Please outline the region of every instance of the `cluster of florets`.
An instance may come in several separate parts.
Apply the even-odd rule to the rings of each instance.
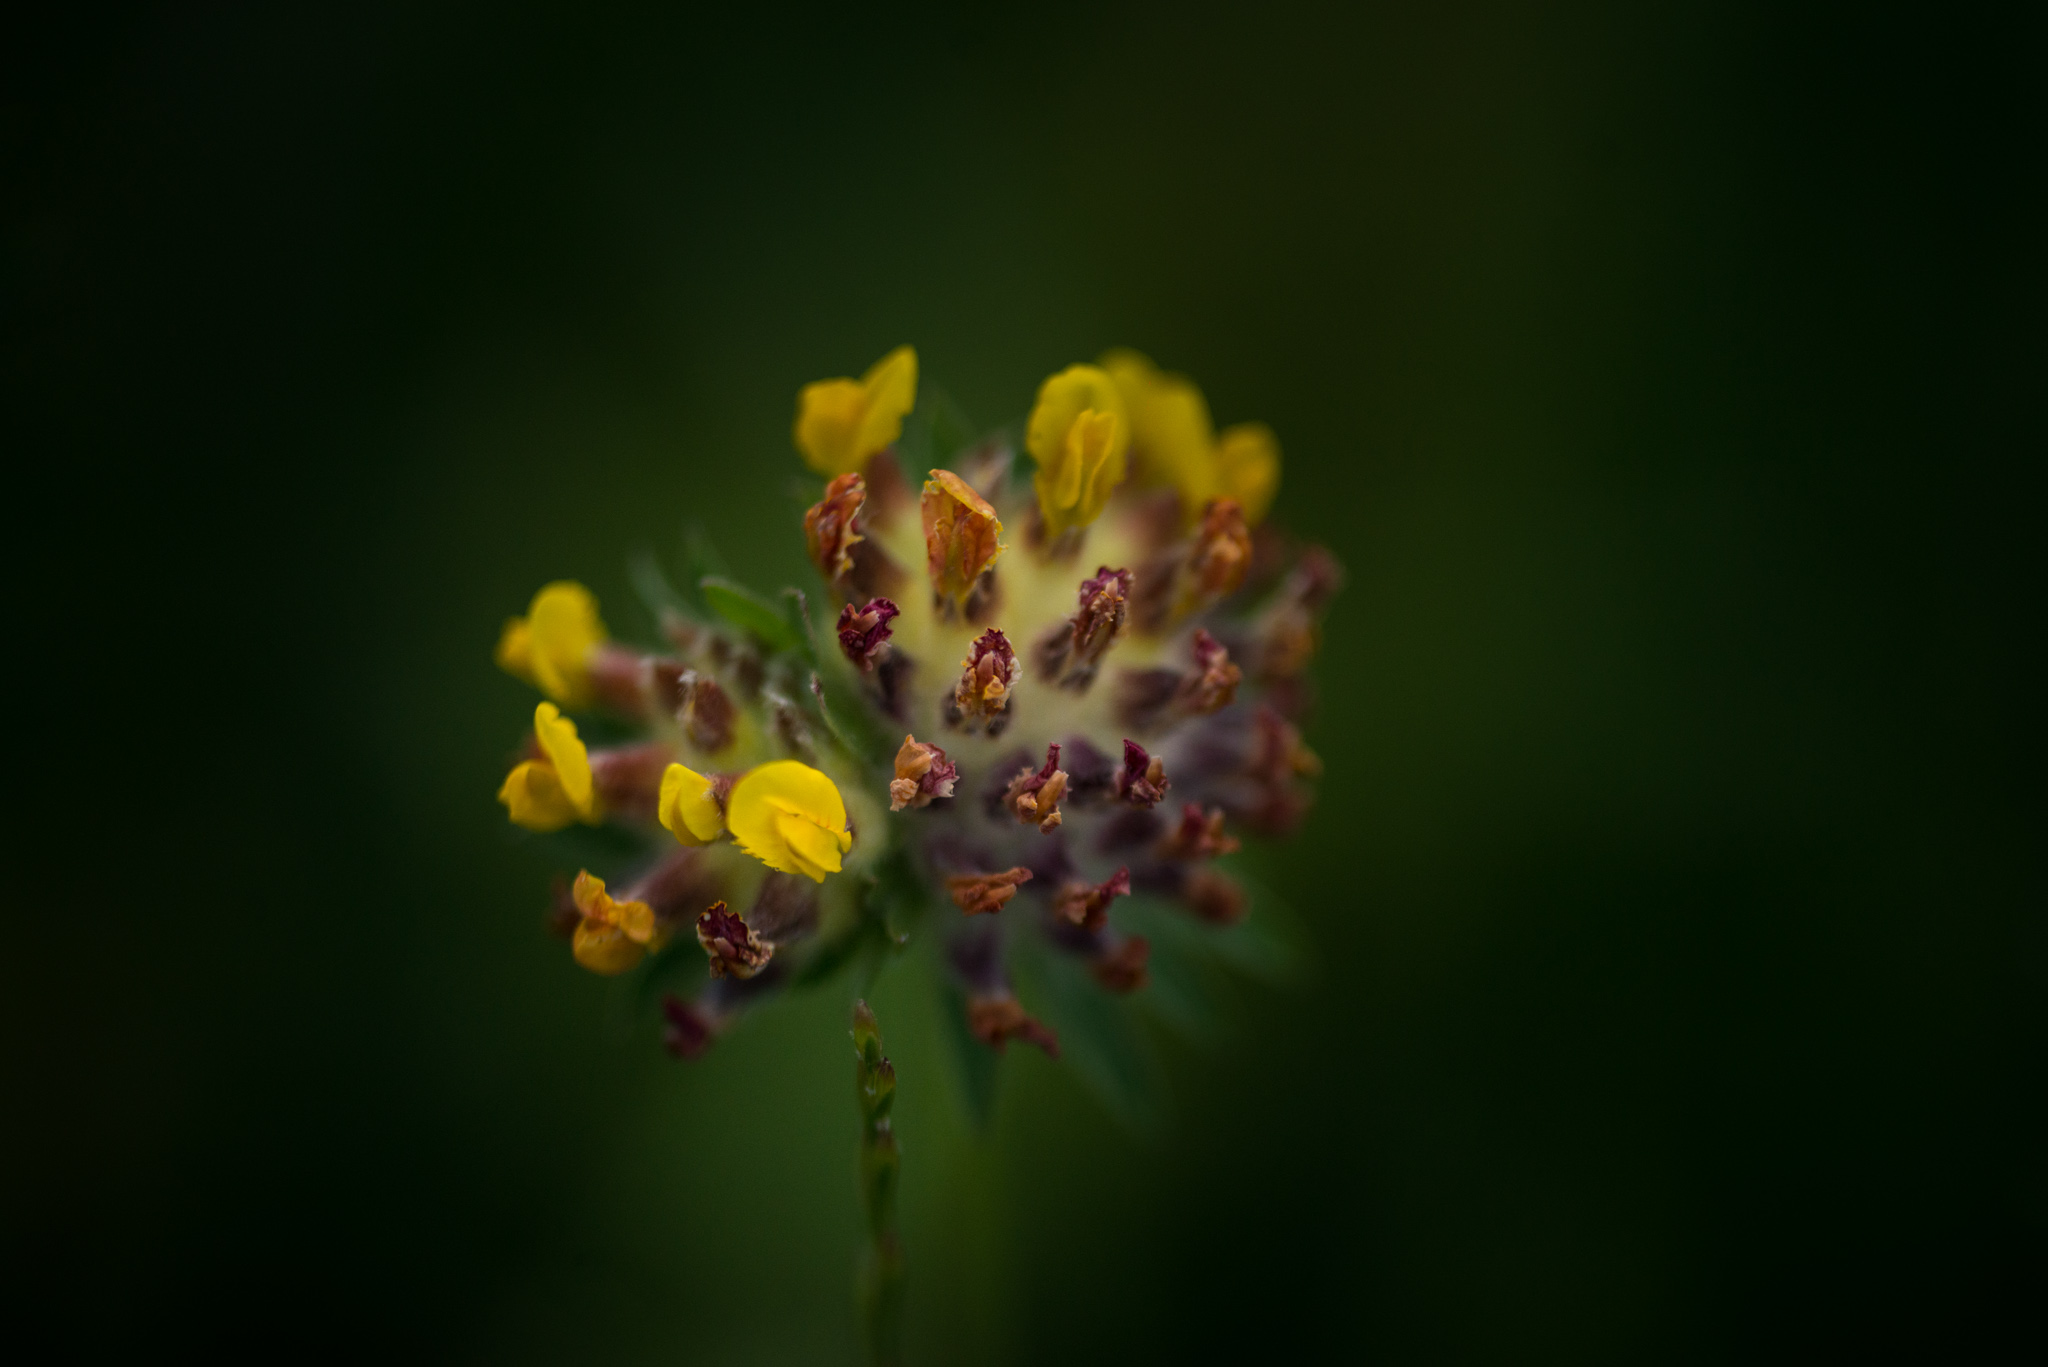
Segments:
[[[1047,378],[1022,432],[1023,466],[1014,431],[981,436],[916,413],[916,356],[902,347],[863,376],[808,385],[800,395],[795,445],[826,482],[802,529],[829,602],[819,611],[797,590],[771,600],[704,573],[683,593],[646,574],[664,644],[651,652],[612,641],[590,593],[575,583],[549,584],[504,631],[497,660],[542,690],[527,751],[499,792],[513,822],[535,832],[605,824],[637,837],[614,891],[585,868],[558,892],[556,919],[578,962],[596,973],[661,972],[700,984],[662,997],[670,1050],[693,1058],[763,993],[820,980],[863,957],[875,965],[938,922],[939,961],[974,1036],[996,1050],[1019,1038],[1057,1055],[1058,1036],[1019,1001],[1008,963],[1022,937],[1080,961],[1108,993],[1145,988],[1150,945],[1119,926],[1118,902],[1135,895],[1174,905],[1203,924],[1230,925],[1246,912],[1246,892],[1214,862],[1239,848],[1238,832],[1283,836],[1302,818],[1316,762],[1298,734],[1320,617],[1340,574],[1324,551],[1294,552],[1263,520],[1278,482],[1278,443],[1258,424],[1214,431],[1199,390],[1128,351]],[[564,710],[597,714],[625,742],[591,749]]]

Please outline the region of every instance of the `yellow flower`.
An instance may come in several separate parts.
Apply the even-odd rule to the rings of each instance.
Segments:
[[[564,717],[553,703],[541,702],[536,709],[533,731],[545,758],[523,761],[510,772],[497,797],[507,806],[513,823],[536,832],[560,831],[578,820],[595,825],[599,819],[590,761],[573,722]]]
[[[572,896],[581,918],[572,937],[572,951],[577,962],[592,971],[606,976],[625,972],[639,962],[655,937],[655,922],[650,904],[639,900],[616,901],[606,891],[604,882],[585,871],[580,871],[573,885]]]
[[[1095,366],[1075,365],[1045,380],[1027,426],[1026,446],[1038,466],[1033,482],[1049,536],[1093,522],[1125,475],[1130,429],[1122,398],[1108,374]]]
[[[1101,362],[1123,398],[1131,426],[1130,458],[1139,475],[1148,483],[1166,485],[1180,491],[1185,509],[1196,510],[1214,495],[1213,428],[1208,408],[1199,388],[1188,377],[1160,371],[1148,357],[1130,349],[1117,349],[1105,354]]]
[[[547,585],[533,598],[527,617],[508,619],[495,653],[496,662],[507,671],[539,687],[548,696],[566,707],[581,707],[589,701],[588,655],[609,638],[594,597],[587,588],[573,581],[559,581]]]
[[[853,845],[842,798],[830,777],[799,762],[784,760],[761,765],[743,776],[729,794],[727,822],[741,848],[772,868],[822,881],[827,873],[841,870],[841,856]]]
[[[894,443],[900,435],[903,417],[913,409],[917,380],[917,361],[914,349],[905,345],[894,350],[869,369],[859,382],[843,377],[806,384],[800,395],[793,436],[797,447],[812,468],[829,477],[861,470],[869,458]]]
[[[1277,489],[1280,459],[1278,442],[1271,429],[1260,423],[1234,425],[1222,433],[1215,446],[1215,496],[1233,499],[1239,503],[1247,523],[1255,524],[1263,519],[1270,507]]]
[[[707,844],[718,838],[725,828],[724,817],[712,792],[711,780],[678,763],[668,765],[663,775],[657,810],[659,820],[682,844],[696,846]]]

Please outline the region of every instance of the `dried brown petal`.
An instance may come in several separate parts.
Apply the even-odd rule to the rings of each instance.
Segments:
[[[1034,877],[1029,869],[1019,866],[1002,872],[949,876],[946,881],[948,894],[965,915],[990,914],[999,912],[1011,899],[1020,885]]]
[[[768,963],[774,951],[773,943],[762,941],[739,914],[730,912],[724,901],[713,904],[697,918],[696,935],[709,960],[710,975],[715,978],[729,975],[740,980],[751,978]]]
[[[990,569],[1005,548],[1001,542],[1002,527],[992,506],[954,473],[935,469],[923,487],[921,510],[927,553],[928,571],[935,594],[943,607],[960,610],[984,573]]]
[[[1049,744],[1044,767],[1035,771],[1026,766],[1013,777],[1003,795],[1002,803],[1025,824],[1035,824],[1041,832],[1049,833],[1060,825],[1063,818],[1057,804],[1066,792],[1067,775],[1058,768],[1060,745]]]
[[[945,751],[939,746],[915,740],[914,736],[907,734],[894,761],[894,775],[889,787],[892,811],[928,806],[935,798],[951,798],[958,774],[957,766],[947,760]]]
[[[1014,996],[976,997],[969,1004],[969,1027],[978,1040],[1001,1052],[1010,1039],[1019,1038],[1040,1048],[1051,1058],[1059,1058],[1059,1046],[1056,1033],[1026,1013]]]
[[[859,473],[845,473],[834,478],[827,486],[823,499],[807,511],[803,524],[811,561],[828,582],[846,575],[853,567],[852,548],[864,539],[857,529],[858,516],[867,496],[865,481]]]
[[[1055,898],[1054,913],[1056,918],[1084,929],[1096,930],[1105,925],[1109,906],[1116,897],[1131,894],[1130,870],[1126,866],[1101,884],[1093,885],[1077,881],[1064,884]]]

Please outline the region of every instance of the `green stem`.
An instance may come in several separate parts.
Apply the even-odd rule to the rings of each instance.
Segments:
[[[904,1261],[897,1229],[897,1190],[900,1160],[889,1117],[895,1090],[894,1066],[881,1052],[882,1042],[875,1016],[863,1000],[854,1009],[857,1096],[862,1118],[860,1165],[862,1192],[871,1243],[863,1255],[859,1292],[870,1359],[879,1367],[894,1367],[901,1362],[901,1324],[904,1290]]]

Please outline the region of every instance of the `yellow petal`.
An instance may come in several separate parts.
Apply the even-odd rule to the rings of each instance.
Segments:
[[[851,849],[843,800],[831,779],[818,770],[795,761],[776,761],[758,767],[742,777],[732,790],[727,805],[727,823],[742,849],[772,868],[822,880],[825,873],[839,868],[836,857],[828,863],[818,856],[823,847],[801,830],[802,848],[794,848],[785,818],[793,818],[818,829],[839,852]]]
[[[589,698],[588,657],[593,649],[607,640],[609,635],[598,613],[597,601],[587,588],[573,581],[558,581],[544,586],[533,600],[526,619],[529,664],[533,681],[552,699],[567,706],[583,706]]]
[[[901,433],[903,419],[914,407],[918,372],[915,350],[907,345],[894,350],[868,370],[861,382],[867,402],[854,445],[858,463],[863,466],[869,458],[896,442]]]
[[[802,389],[792,436],[809,466],[828,477],[860,470],[870,457],[892,444],[900,436],[902,421],[914,405],[918,368],[914,350],[907,346],[894,350],[870,368],[859,382],[845,377],[813,382]]]
[[[661,823],[684,845],[703,845],[715,840],[724,829],[724,818],[712,793],[710,780],[680,764],[670,764],[663,774],[657,812]]]
[[[821,882],[826,873],[841,871],[841,853],[839,844],[832,834],[803,816],[785,813],[776,818],[775,825],[790,852],[797,871]]]
[[[625,972],[635,966],[646,952],[641,944],[636,942],[623,930],[616,926],[586,920],[578,924],[572,938],[572,951],[577,962],[591,971],[608,976]]]
[[[559,830],[577,821],[579,813],[563,791],[553,767],[543,761],[525,761],[513,769],[500,789],[498,800],[507,805],[511,822],[526,829],[544,833]]]
[[[1094,366],[1076,365],[1053,376],[1043,384],[1027,426],[1026,446],[1037,464],[1034,485],[1049,534],[1057,535],[1071,527],[1087,525],[1099,515],[1110,491],[1124,480],[1130,428],[1120,393],[1106,372]],[[1078,436],[1074,430],[1085,414],[1093,413],[1092,427]]]
[[[1215,495],[1235,499],[1241,506],[1247,523],[1255,524],[1263,518],[1271,506],[1279,480],[1280,454],[1277,438],[1265,424],[1249,423],[1227,428],[1218,439],[1215,452]]]
[[[532,664],[532,650],[530,632],[526,618],[511,618],[506,621],[493,657],[500,668],[530,683],[535,682]]]
[[[846,377],[810,383],[800,392],[797,418],[794,427],[794,442],[808,465],[822,474],[833,476],[858,470],[860,462],[854,455],[856,437],[866,409],[866,394],[860,384]]]
[[[580,740],[574,723],[565,717],[553,703],[544,702],[537,705],[534,723],[535,735],[550,764],[561,791],[577,816],[586,822],[595,823],[597,814],[593,778],[586,747]]]
[[[1208,408],[1199,388],[1182,375],[1160,371],[1148,358],[1132,350],[1121,349],[1105,354],[1103,364],[1124,399],[1131,427],[1129,457],[1135,473],[1149,484],[1163,484],[1181,491],[1184,507],[1192,513],[1217,494],[1213,485],[1213,430]]]

